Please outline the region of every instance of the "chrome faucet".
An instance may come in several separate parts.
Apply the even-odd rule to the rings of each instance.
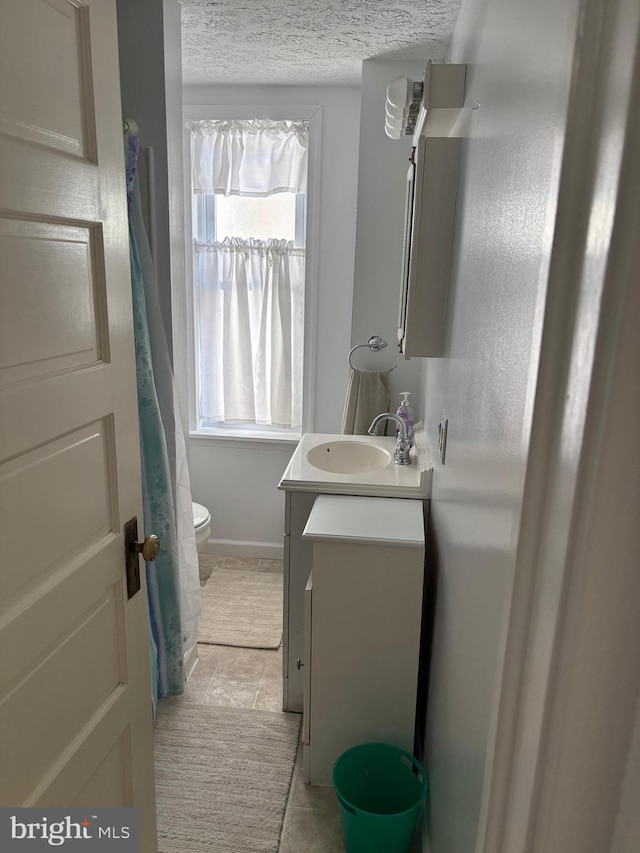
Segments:
[[[390,413],[381,413],[375,417],[368,431],[369,435],[377,435],[376,431],[379,423],[384,420],[391,420],[397,423],[400,429],[398,433],[394,455],[394,462],[399,465],[411,465],[412,461],[410,457],[410,452],[411,444],[408,438],[406,423],[397,415]]]

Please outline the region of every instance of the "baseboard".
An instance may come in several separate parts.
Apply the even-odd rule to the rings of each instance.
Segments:
[[[209,539],[199,547],[200,552],[207,554],[225,556],[239,556],[282,560],[284,556],[284,547],[282,543],[248,541],[236,540]]]

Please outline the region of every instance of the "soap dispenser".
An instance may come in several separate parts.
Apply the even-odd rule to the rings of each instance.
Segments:
[[[414,415],[408,399],[411,392],[406,391],[401,393],[401,403],[396,412],[397,416],[403,420],[406,426],[408,440],[413,447],[414,442]],[[399,432],[399,426],[396,427],[396,432]]]

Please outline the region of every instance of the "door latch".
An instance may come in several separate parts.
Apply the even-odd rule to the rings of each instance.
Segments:
[[[145,562],[153,562],[158,556],[160,549],[160,543],[158,537],[152,534],[146,537],[143,543],[137,541],[138,536],[137,517],[134,517],[125,523],[123,531],[124,535],[125,559],[128,599],[132,598],[141,588],[139,554],[143,555]]]

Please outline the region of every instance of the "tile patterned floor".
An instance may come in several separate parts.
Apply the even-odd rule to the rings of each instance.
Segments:
[[[333,789],[307,785],[303,782],[302,771],[302,747],[299,746],[284,822],[279,853],[344,853],[338,803]]]
[[[271,651],[198,644],[199,661],[186,686],[185,697],[188,701],[205,704],[278,711],[282,710],[282,650]],[[344,853],[337,801],[332,789],[307,786],[302,780],[302,747],[298,752],[284,823],[279,853]],[[239,569],[246,571],[283,571],[282,561],[263,559],[199,554],[200,580],[203,586],[214,568]]]

